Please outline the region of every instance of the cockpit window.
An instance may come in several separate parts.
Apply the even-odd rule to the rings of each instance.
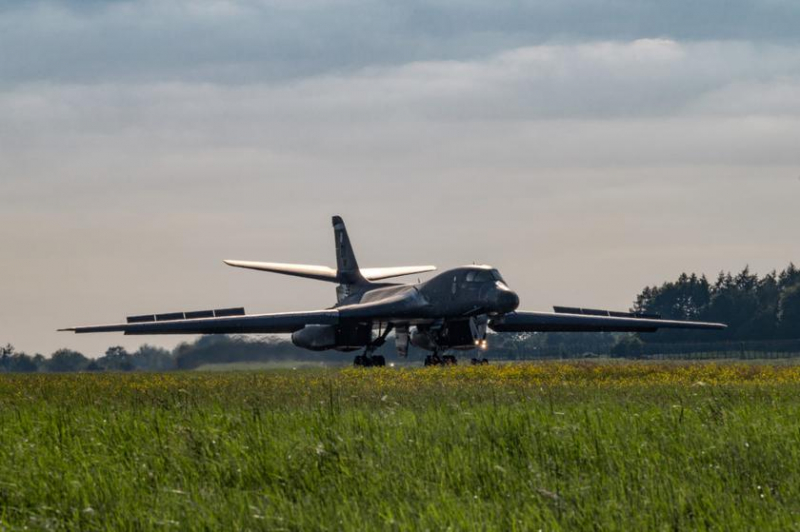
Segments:
[[[490,283],[494,281],[499,281],[504,284],[505,282],[497,270],[473,270],[468,272],[464,280],[470,283]]]
[[[474,280],[479,283],[491,282],[493,279],[491,272],[486,270],[477,272],[476,273]]]
[[[480,270],[476,271],[475,270],[467,272],[465,279],[467,283],[483,283],[496,281],[505,282],[497,270]]]

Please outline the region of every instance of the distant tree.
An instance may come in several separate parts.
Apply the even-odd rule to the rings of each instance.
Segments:
[[[750,273],[749,265],[744,268],[744,270],[735,276],[734,280],[734,284],[737,289],[743,292],[754,291],[758,284],[758,276]]]
[[[101,365],[97,360],[91,360],[87,366],[86,365],[85,371],[94,372],[99,371],[103,371],[104,369]]]
[[[15,354],[15,348],[10,344],[6,344],[6,346],[0,348],[0,371],[9,371],[9,366],[11,357]]]
[[[789,263],[791,264],[779,275],[778,280],[779,285],[781,289],[787,288],[796,284],[800,281],[800,270],[793,263]]]
[[[24,353],[17,352],[9,358],[8,371],[12,372],[29,373],[38,371],[39,367],[34,358]]]
[[[729,273],[720,287],[715,287],[708,311],[709,318],[715,321],[724,321],[730,328],[715,335],[727,340],[751,340],[764,336],[756,327],[754,321],[764,309],[760,308],[758,292],[759,282],[757,275],[750,274],[749,268],[745,268],[742,272],[733,277]],[[700,332],[695,334],[700,337]]]
[[[68,349],[60,349],[54,353],[48,361],[46,366],[48,371],[57,372],[63,372],[80,371],[86,368],[89,363],[89,359],[79,352]]]
[[[130,371],[134,369],[132,357],[123,346],[114,346],[107,349],[104,356],[97,359],[97,365],[101,368],[112,371]]]
[[[753,340],[769,340],[777,337],[779,303],[781,292],[778,283],[777,274],[774,270],[760,280],[755,290],[755,311],[749,322],[748,327],[739,332],[741,336]]]
[[[797,284],[787,287],[781,294],[779,306],[779,327],[781,334],[784,338],[800,338],[800,280]]]
[[[151,371],[162,371],[171,370],[176,368],[175,360],[172,354],[168,350],[161,348],[144,344],[136,352],[132,354],[131,359],[134,368],[138,370]]]
[[[638,336],[631,334],[623,335],[618,338],[616,344],[611,349],[611,354],[616,357],[637,358],[642,356],[642,350],[644,343]]]

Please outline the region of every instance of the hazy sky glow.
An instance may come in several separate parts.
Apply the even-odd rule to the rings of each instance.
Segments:
[[[476,261],[495,264],[521,296],[523,308],[539,310],[558,304],[626,309],[643,285],[659,283],[685,270],[709,273],[748,265],[762,273],[800,260],[800,3],[777,0],[735,2],[551,0],[525,3],[493,1],[381,2],[308,0],[8,1],[0,8],[0,339],[30,353],[69,346],[96,357],[109,345],[175,344],[179,338],[55,334],[56,327],[118,321],[130,314],[244,305],[250,312],[323,308],[335,302],[333,285],[227,268],[222,258],[334,264],[330,215],[343,215],[363,266],[435,263],[443,268]]]

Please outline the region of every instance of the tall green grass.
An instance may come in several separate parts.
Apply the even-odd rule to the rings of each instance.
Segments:
[[[413,385],[395,386],[392,371],[346,373],[310,370],[217,374],[3,376],[0,380],[0,522],[9,529],[108,530],[660,530],[800,529],[800,384],[646,385],[526,385],[517,381],[459,381],[436,377],[450,370],[430,370]]]

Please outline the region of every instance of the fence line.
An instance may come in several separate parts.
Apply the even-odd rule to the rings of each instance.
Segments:
[[[618,358],[641,358],[662,360],[675,359],[776,359],[800,357],[800,339],[782,340],[729,342],[662,343],[644,344],[636,349],[636,354]],[[520,359],[544,359],[583,358],[589,356],[614,356],[609,348],[601,348],[587,344],[538,347],[520,350],[507,354]]]

